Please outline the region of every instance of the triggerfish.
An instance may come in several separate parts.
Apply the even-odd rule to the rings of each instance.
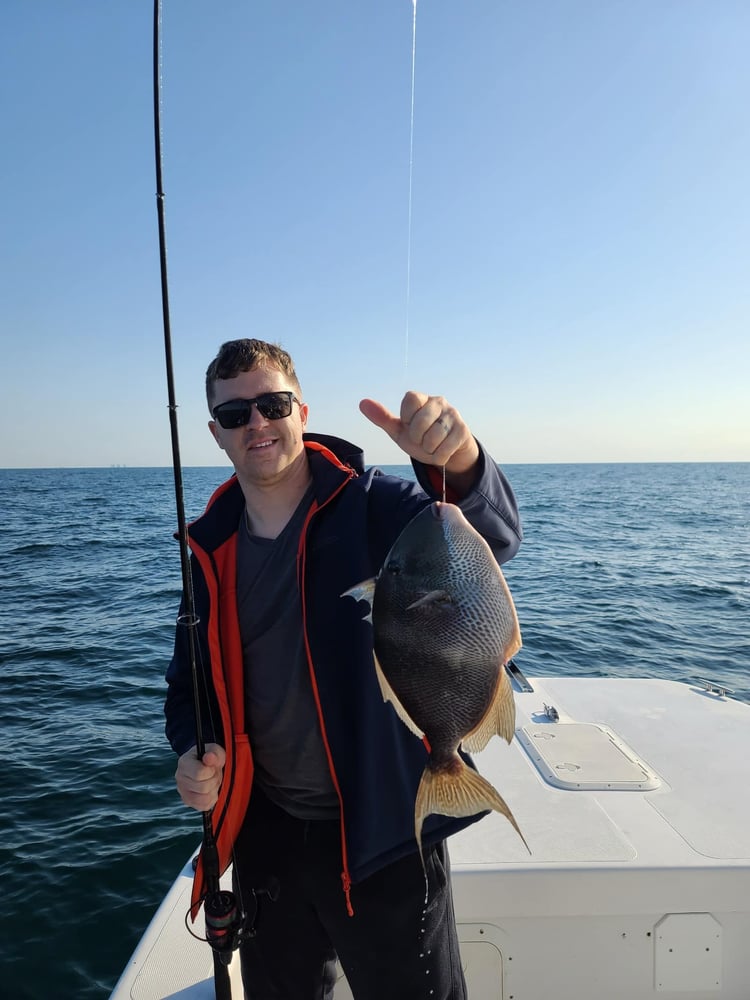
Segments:
[[[470,752],[482,750],[495,733],[510,742],[515,728],[515,703],[505,664],[521,647],[520,628],[510,591],[490,547],[453,503],[433,502],[407,524],[392,547],[377,577],[351,588],[343,595],[370,602],[375,667],[384,699],[391,702],[402,721],[427,744],[429,755],[418,789],[415,807],[415,835],[420,853],[423,821],[432,813],[458,817],[470,816],[490,808],[504,814],[526,843],[507,804],[492,785],[459,757],[458,747]]]

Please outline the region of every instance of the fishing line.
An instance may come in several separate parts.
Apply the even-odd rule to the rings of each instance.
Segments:
[[[413,170],[414,124],[416,48],[416,32],[417,0],[412,0],[413,6],[412,41],[411,84],[410,123],[409,164],[408,179],[407,243],[406,280],[406,308],[404,369],[406,374],[408,369],[409,351],[411,279],[412,235]]]
[[[406,278],[406,305],[404,359],[404,374],[408,374],[410,339],[411,268],[412,260],[413,200],[413,165],[415,104],[417,0],[412,0],[413,8],[412,31],[411,78],[410,114],[409,166],[408,175],[407,243]],[[446,472],[444,464],[442,470],[442,501],[446,502]]]
[[[412,30],[411,83],[410,104],[410,129],[409,152],[407,229],[406,293],[405,345],[404,350],[404,373],[408,373],[410,338],[411,269],[412,259],[413,183],[413,165],[415,105],[416,49],[417,0],[412,0],[413,7]],[[420,935],[424,936],[424,923],[429,894],[429,878],[423,861],[425,881],[424,909],[422,915],[422,924]],[[442,501],[446,502],[446,467],[442,465]]]

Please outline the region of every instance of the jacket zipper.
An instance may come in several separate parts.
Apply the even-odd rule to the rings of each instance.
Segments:
[[[346,902],[347,912],[350,917],[355,915],[351,900],[351,879],[349,870],[345,831],[344,802],[335,768],[326,730],[308,635],[307,622],[307,612],[305,588],[306,566],[306,542],[308,529],[314,515],[330,503],[343,489],[355,474],[351,470],[348,478],[320,505],[314,502],[307,514],[300,537],[298,553],[298,576],[302,613],[303,637],[313,692],[325,751],[332,780],[339,800],[340,814],[340,829],[342,864],[341,880]]]

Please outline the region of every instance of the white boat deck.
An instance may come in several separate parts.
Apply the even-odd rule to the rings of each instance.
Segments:
[[[531,679],[532,692],[517,692],[516,738],[510,747],[495,739],[477,759],[478,767],[507,800],[531,849],[531,855],[503,816],[493,814],[450,840],[457,922],[471,1000],[688,1000],[750,1000],[750,707],[692,685],[656,680],[560,678]],[[184,926],[192,874],[189,864],[175,882],[114,992],[112,1000],[203,1000],[212,997],[212,956],[207,946],[190,938]],[[335,1000],[351,1000],[343,978]],[[549,718],[547,707],[554,707],[559,721]],[[233,996],[243,996],[238,981]]]

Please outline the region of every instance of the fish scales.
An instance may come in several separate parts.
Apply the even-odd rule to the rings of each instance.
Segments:
[[[460,759],[458,747],[480,751],[495,733],[512,740],[515,714],[512,690],[503,665],[521,646],[520,630],[512,597],[492,551],[455,505],[436,502],[419,513],[403,530],[386,558],[378,577],[352,588],[346,594],[370,602],[375,665],[384,699],[391,702],[404,723],[429,744],[429,754],[415,802],[415,835],[421,854],[421,830],[425,818],[432,812],[465,817],[491,808],[503,813],[522,836],[509,808],[494,787]]]

